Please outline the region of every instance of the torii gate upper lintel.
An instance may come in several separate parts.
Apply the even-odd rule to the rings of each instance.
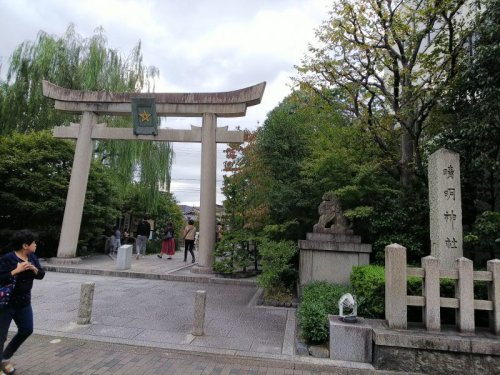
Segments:
[[[216,143],[243,143],[243,131],[229,131],[227,127],[217,128],[217,117],[240,117],[245,115],[247,107],[260,104],[266,82],[234,91],[213,93],[117,93],[73,90],[57,86],[47,81],[42,81],[43,95],[55,100],[55,109],[62,111],[82,114],[81,123],[55,127],[53,132],[55,137],[77,139],[74,159],[57,256],[60,261],[77,261],[76,253],[92,151],[92,140],[97,139],[145,140],[180,142],[202,142],[201,169],[200,220],[200,250],[197,267],[192,269],[196,272],[212,272],[214,257],[213,251],[215,240],[216,170]],[[135,135],[132,128],[109,128],[104,124],[97,124],[98,115],[131,115],[131,99],[136,97],[155,98],[157,116],[190,117],[202,117],[202,127],[193,127],[189,130],[169,129],[159,129],[158,135]]]
[[[201,117],[205,113],[213,113],[220,117],[241,117],[246,115],[246,107],[260,104],[265,87],[266,82],[238,90],[214,93],[113,93],[102,91],[86,91],[74,90],[61,87],[44,80],[42,83],[43,95],[55,100],[55,108],[62,111],[80,113],[86,111],[91,111],[98,114],[127,115],[131,113],[130,107],[132,98],[155,98],[156,111],[159,116],[190,117]]]

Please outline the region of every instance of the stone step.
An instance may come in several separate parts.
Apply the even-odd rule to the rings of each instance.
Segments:
[[[347,242],[321,241],[300,240],[298,242],[299,249],[310,250],[334,251],[345,252],[371,253],[372,249],[372,244],[366,244]]]
[[[342,234],[322,233],[307,233],[306,238],[307,240],[316,241],[328,241],[339,242],[350,243],[348,242],[355,243],[361,243],[361,236],[357,235],[349,234]]]

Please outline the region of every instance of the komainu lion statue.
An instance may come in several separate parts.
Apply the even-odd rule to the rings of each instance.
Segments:
[[[323,202],[318,206],[319,219],[318,223],[314,225],[313,232],[318,233],[351,233],[350,227],[351,226],[347,218],[344,217],[339,199],[331,192],[327,192],[322,196]]]

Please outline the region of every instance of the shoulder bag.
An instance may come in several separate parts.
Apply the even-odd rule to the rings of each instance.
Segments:
[[[16,279],[15,277],[11,277],[9,283],[0,287],[0,308],[6,307],[9,304],[13,290],[14,290]]]

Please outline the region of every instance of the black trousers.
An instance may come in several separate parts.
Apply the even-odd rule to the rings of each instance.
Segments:
[[[187,261],[187,255],[188,251],[189,251],[192,257],[192,261],[194,262],[195,260],[194,251],[193,253],[194,244],[194,240],[191,240],[185,239],[185,248],[184,257],[184,261]]]
[[[18,306],[10,305],[5,307],[0,310],[0,359],[5,360],[10,359],[12,356],[26,339],[33,333],[33,314],[31,304],[24,306]],[[9,327],[12,320],[13,320],[17,326],[18,330],[5,349],[4,348],[5,340],[6,342]]]

